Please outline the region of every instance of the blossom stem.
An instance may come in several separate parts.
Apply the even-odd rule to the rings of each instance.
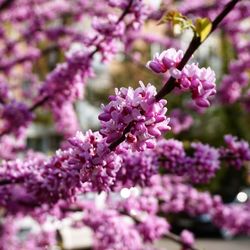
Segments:
[[[52,96],[45,96],[44,98],[38,101],[32,105],[29,109],[31,111],[33,111],[47,102],[51,97]],[[116,23],[117,24],[119,24],[125,17],[130,11],[131,5],[132,7],[133,0],[130,0],[130,1],[127,7],[123,12],[119,18],[118,19]],[[100,49],[98,45],[97,45],[95,49],[89,54],[89,57],[92,58],[99,50]],[[100,45],[105,39],[105,38],[100,41]]]
[[[204,41],[201,41],[199,36],[194,35],[193,39],[191,41],[187,50],[177,68],[177,69],[182,70],[193,54],[199,47]],[[216,29],[221,22],[234,7],[240,0],[231,0],[225,7],[220,14],[216,17],[212,23],[212,28],[208,36]],[[171,77],[168,81],[163,87],[157,94],[155,97],[156,101],[158,101],[173,90],[176,86],[176,82],[175,78]],[[109,147],[110,150],[113,150],[121,143],[126,139],[126,134],[130,131],[132,124],[131,126],[131,122],[125,129],[122,136],[112,143]]]
[[[117,24],[119,24],[130,11],[131,5],[132,7],[133,0],[130,0],[127,7],[126,8],[123,12],[122,14],[117,21]]]
[[[235,6],[240,0],[231,0],[225,7],[220,14],[216,17],[212,23],[212,26],[211,30],[206,38],[202,42],[200,39],[195,33],[194,36],[190,43],[188,48],[177,68],[178,70],[182,70],[191,57],[194,53],[207,38],[218,26],[221,22],[229,13]],[[171,77],[167,82],[157,94],[156,96],[156,100],[160,100],[161,99],[166,95],[170,93],[176,86],[176,83],[175,78]]]
[[[53,97],[51,95],[47,95],[45,96],[34,103],[33,105],[29,107],[29,111],[32,112],[36,110],[38,108],[43,105],[49,100]],[[125,17],[130,11],[131,5],[132,7],[133,0],[130,0],[129,4],[118,19],[117,24],[119,24]],[[113,149],[122,142],[125,138],[125,133],[124,136],[119,140],[118,141],[113,143],[113,145],[109,145],[111,146],[109,147]],[[92,58],[99,50],[100,49],[98,45],[97,45],[95,49],[89,54],[89,57]],[[0,138],[6,134],[7,134],[11,131],[8,129],[6,129],[1,132],[0,133]],[[105,38],[100,41],[101,44],[105,39]],[[1,9],[1,7],[4,3],[0,6],[0,11]],[[125,131],[129,132],[129,130],[125,130]],[[1,66],[0,69],[1,71]],[[9,0],[11,1],[13,0]],[[0,184],[1,186],[1,182]]]
[[[29,109],[29,111],[33,111],[47,102],[47,100],[49,100],[51,96],[48,95],[46,96],[42,99],[33,104]]]
[[[131,122],[125,129],[121,137],[119,138],[115,141],[109,145],[109,149],[112,151],[113,150],[121,143],[126,139],[126,134],[131,130],[133,123]]]

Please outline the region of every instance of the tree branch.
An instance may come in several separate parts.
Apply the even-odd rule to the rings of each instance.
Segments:
[[[38,108],[46,103],[51,97],[53,96],[47,95],[37,101],[31,106],[30,105],[29,111],[33,112],[34,111]],[[129,4],[118,19],[116,23],[117,24],[119,24],[130,11],[130,9],[134,0],[130,0]],[[42,52],[44,53],[48,53],[57,48],[56,46],[52,46],[47,48]],[[98,44],[96,47],[89,55],[90,58],[94,56],[99,50]],[[2,137],[4,135],[9,133],[11,131],[7,130],[3,130],[5,131],[0,132],[0,137]],[[115,142],[114,145],[110,145],[111,148],[115,148],[117,146]],[[104,39],[99,42],[102,43],[105,39],[104,37]],[[3,67],[2,69],[0,65],[0,70],[3,70]],[[20,63],[19,61],[16,63]],[[121,143],[120,141],[118,144]],[[125,140],[125,139],[126,138],[122,139]],[[1,9],[1,5],[0,7]],[[1,182],[0,184],[1,186]]]
[[[195,35],[190,43],[188,48],[185,53],[184,56],[181,61],[177,67],[177,69],[182,70],[193,54],[205,40],[201,42],[200,38]],[[212,28],[208,36],[217,28],[220,23],[226,16],[234,7],[240,0],[231,0],[225,7],[222,11],[215,19],[212,23]],[[176,82],[175,78],[171,77],[167,82],[157,94],[155,98],[157,102],[158,101],[173,90],[176,86]],[[113,150],[117,146],[124,141],[126,137],[126,133],[130,132],[129,131],[128,128],[130,124],[125,130],[122,136],[112,143],[109,148]]]
[[[242,0],[231,0],[225,7],[220,14],[216,17],[212,23],[212,28],[205,40],[201,42],[200,38],[195,35],[194,36],[183,58],[177,67],[177,69],[182,70],[191,57],[194,53],[207,38],[207,37],[211,35],[221,22],[229,13],[235,6],[237,3],[241,1]],[[172,91],[176,86],[176,82],[175,78],[171,77],[168,81],[158,93],[156,96],[156,100],[159,100]]]
[[[41,100],[40,100],[36,103],[31,106],[29,110],[32,111],[33,111],[40,106],[41,106],[48,101],[51,97],[50,96],[46,96]],[[123,12],[119,18],[118,19],[116,23],[117,24],[119,24],[130,11],[131,5],[132,7],[133,0],[130,0],[130,1],[127,7]],[[99,50],[98,44],[96,47],[89,55],[90,58],[94,56]],[[104,40],[100,41],[100,43],[104,42],[102,41]]]

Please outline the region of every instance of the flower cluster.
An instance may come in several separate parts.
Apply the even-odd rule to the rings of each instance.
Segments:
[[[205,144],[197,143],[192,143],[190,148],[184,150],[183,144],[179,141],[171,139],[167,140],[158,140],[155,150],[147,150],[143,152],[133,152],[130,147],[126,144],[114,151],[110,150],[105,138],[97,132],[88,131],[85,135],[80,132],[77,133],[75,137],[69,139],[69,144],[65,150],[58,150],[55,156],[50,159],[47,159],[38,155],[28,156],[23,160],[3,162],[0,169],[0,183],[12,184],[0,186],[0,192],[2,195],[1,205],[9,209],[10,213],[25,209],[33,209],[26,206],[31,203],[35,207],[39,207],[43,204],[54,205],[60,200],[73,200],[79,192],[84,192],[88,190],[99,192],[105,190],[114,190],[118,191],[125,187],[129,188],[135,186],[150,187],[162,165],[161,173],[168,172],[182,176],[193,183],[206,183],[214,176],[220,165],[220,158],[227,160],[237,168],[240,161],[240,167],[249,157],[249,145],[244,141],[237,142],[234,137],[232,143],[234,147],[215,149]],[[133,210],[141,210],[147,207],[147,203],[150,201],[152,211],[158,210],[154,199],[143,199],[135,201],[132,198],[129,206],[133,205]],[[169,206],[177,206],[177,211],[184,204],[175,199]],[[131,211],[131,207],[127,207],[126,211]],[[164,182],[170,182],[165,177]],[[206,199],[206,193],[201,197]],[[231,157],[235,154],[236,158]],[[193,151],[190,155],[190,150]]]
[[[250,234],[250,222],[249,218],[250,206],[249,201],[248,203],[241,205],[237,204],[233,205],[227,205],[229,206],[223,205],[218,207],[215,211],[213,216],[213,220],[216,225],[228,231],[231,235],[244,234]]]
[[[74,166],[78,166],[81,170],[80,173],[82,182],[88,182],[92,186],[92,190],[95,191],[109,190],[114,183],[116,175],[119,170],[121,166],[121,160],[120,156],[113,152],[109,150],[105,138],[97,132],[94,133],[89,131],[84,135],[79,131],[74,138],[69,139],[71,146],[71,154],[70,159],[68,163]]]
[[[46,230],[41,230],[34,232],[30,232],[27,236],[27,232],[23,237],[20,237],[20,233],[21,233],[23,228],[21,227],[23,218],[19,216],[13,222],[13,218],[8,216],[8,217],[4,218],[4,219],[1,226],[0,224],[0,234],[1,250],[5,250],[9,249],[14,250],[14,249],[25,250],[29,249],[36,250],[43,250],[47,248],[47,247],[51,247],[56,245],[56,232],[51,230],[50,231]]]
[[[163,139],[157,143],[157,145],[156,149],[159,159],[160,163],[162,163],[163,167],[167,170],[173,172],[177,174],[182,175],[184,174],[186,169],[185,169],[184,165],[186,158],[186,154],[182,142],[172,139],[167,140]]]
[[[161,201],[159,210],[165,213],[175,213],[186,212],[193,216],[209,213],[209,211],[217,202],[217,197],[211,197],[208,192],[200,192],[191,186],[184,182],[183,178],[175,176],[158,176],[153,177],[151,181],[151,186],[142,191],[148,196],[150,195],[157,197]]]
[[[182,90],[187,91],[185,90],[190,90],[192,94],[192,98],[195,102],[197,106],[204,108],[210,106],[210,102],[209,102],[208,98],[216,93],[215,74],[213,70],[210,67],[206,68],[199,68],[198,64],[191,63],[193,64],[188,64],[184,67],[182,71],[179,71],[176,69],[173,70],[171,75],[177,79],[177,83],[181,89]]]
[[[144,249],[143,247],[143,243],[138,232],[134,229],[133,225],[130,221],[126,221],[126,218],[121,216],[117,212],[113,210],[109,211],[102,211],[95,210],[93,211],[89,211],[89,215],[84,218],[84,223],[91,228],[94,232],[95,240],[94,245],[94,249],[97,250],[109,249],[118,250],[122,249],[127,250],[133,249],[136,250],[140,250]]]
[[[14,66],[19,63],[21,63],[27,61],[35,61],[40,55],[40,51],[38,49],[34,48],[30,48],[29,51],[24,54],[20,52],[20,54],[16,54],[18,55],[13,59],[6,60],[1,63],[0,65],[0,69],[7,72]]]
[[[197,184],[207,182],[216,174],[222,160],[239,170],[245,162],[250,160],[250,148],[247,142],[232,136],[225,136],[226,146],[217,149],[202,143],[184,143],[173,139],[167,140],[160,137],[173,126],[173,131],[177,133],[188,128],[192,122],[191,117],[185,116],[180,112],[175,112],[171,127],[166,114],[166,100],[160,99],[174,88],[191,93],[196,106],[202,109],[210,106],[210,98],[216,93],[215,74],[211,68],[201,68],[195,63],[184,64],[190,55],[190,50],[184,55],[182,50],[169,49],[157,54],[146,66],[156,73],[161,73],[169,82],[157,93],[155,87],[150,84],[146,86],[141,82],[138,88],[118,88],[107,105],[102,107],[102,112],[99,117],[100,123],[100,132],[89,131],[85,134],[78,132],[65,143],[53,156],[49,157],[39,153],[26,151],[21,155],[22,159],[7,161],[1,158],[12,158],[14,151],[19,148],[5,134],[12,132],[20,139],[22,130],[28,126],[33,118],[32,111],[46,103],[54,116],[57,130],[69,138],[78,129],[77,118],[74,112],[74,102],[83,97],[87,78],[93,76],[93,61],[95,53],[99,53],[102,61],[106,61],[119,50],[117,40],[121,41],[125,52],[130,56],[129,50],[134,40],[140,38],[150,43],[171,44],[171,38],[162,38],[139,34],[138,29],[146,18],[157,19],[161,13],[160,9],[150,16],[143,0],[103,0],[95,1],[77,0],[72,2],[65,0],[26,0],[0,1],[0,21],[4,24],[0,28],[0,69],[4,76],[0,78],[0,136],[5,135],[0,140],[0,204],[1,216],[6,216],[0,220],[0,250],[28,249],[41,250],[55,245],[56,235],[52,233],[42,232],[38,235],[29,234],[26,242],[20,240],[19,231],[16,226],[17,219],[28,214],[40,222],[68,218],[75,212],[81,212],[81,218],[72,222],[72,226],[87,226],[92,230],[94,238],[93,249],[100,250],[150,250],[155,249],[154,242],[167,234],[171,240],[170,225],[166,219],[169,214],[184,213],[190,217],[208,214],[214,224],[229,231],[233,234],[244,233],[250,234],[249,204],[241,205],[225,205],[219,196],[213,196],[208,192],[201,192],[191,186],[190,182]],[[224,29],[239,56],[231,65],[221,87],[221,99],[228,103],[240,100],[250,78],[245,71],[249,68],[250,62],[248,53],[249,43],[238,43],[238,39],[246,30],[241,19],[249,17],[250,3],[243,3],[230,18],[223,23]],[[96,195],[103,191],[109,192],[102,203],[102,209],[97,209],[93,201],[85,203],[86,192]],[[185,230],[177,238],[183,249],[193,248],[194,236]],[[86,30],[88,25],[84,25],[84,33],[74,25],[86,20],[86,15],[93,17],[91,31]],[[30,108],[20,101],[11,98],[15,96],[22,98],[27,97],[35,101]],[[212,6],[208,8],[209,16],[217,15],[217,9]],[[63,51],[69,51],[64,57],[65,62],[58,64]],[[196,1],[186,7],[186,13],[190,7],[207,1]],[[217,7],[224,8],[225,0],[218,0]],[[249,98],[242,101],[248,106]],[[230,8],[228,4],[224,12],[229,12]],[[44,75],[49,69],[53,69],[51,73]],[[121,192],[113,195],[112,191]],[[43,79],[43,84],[37,84]],[[31,92],[36,92],[37,97]],[[250,92],[246,91],[248,97]]]
[[[249,234],[250,227],[249,208],[249,204],[241,205],[237,204],[231,205],[227,205],[223,204],[221,199],[218,195],[213,196],[208,192],[200,192],[193,187],[185,183],[185,181],[179,177],[173,176],[155,176],[152,180],[152,185],[144,190],[141,196],[147,196],[151,195],[155,198],[157,197],[160,202],[159,211],[166,213],[179,213],[184,212],[192,217],[195,216],[207,214],[211,217],[211,221],[216,225],[231,232],[233,235],[241,233]],[[187,235],[187,238],[183,236],[183,240],[186,239],[189,243],[193,242],[191,235]]]
[[[245,88],[247,88],[249,80],[249,77],[246,71],[249,69],[250,65],[250,57],[244,53],[243,55],[239,55],[239,58],[236,60],[231,62],[229,68],[229,72],[234,72],[234,74],[225,75],[220,86],[219,93],[220,101],[225,104],[232,104],[239,100],[243,94]]]
[[[196,183],[205,183],[209,181],[216,173],[220,166],[220,157],[219,150],[213,148],[208,145],[200,143],[192,143],[190,148],[193,152],[193,154],[189,156],[185,150],[182,142],[173,139],[163,140],[158,141],[156,150],[157,150],[159,160],[164,169],[165,169],[171,173],[187,177],[191,182]]]
[[[240,169],[243,165],[245,161],[250,161],[250,148],[249,143],[243,140],[238,140],[238,138],[231,135],[225,135],[224,139],[226,144],[226,147],[222,147],[220,150],[221,158],[226,161],[229,165],[236,168],[236,169]]]
[[[54,205],[60,200],[73,200],[80,191],[84,191],[88,188],[98,192],[105,190],[109,190],[114,184],[116,175],[121,165],[121,158],[113,152],[109,150],[105,140],[99,133],[93,133],[89,131],[84,135],[80,132],[74,137],[69,139],[70,148],[63,150],[58,150],[55,156],[47,160],[43,157],[34,156],[24,160],[24,162],[20,160],[3,162],[0,169],[0,183],[12,185],[0,185],[0,193],[2,198],[0,202],[1,206],[8,208],[10,213],[20,211],[32,210],[45,204]]]
[[[47,96],[49,97],[49,104],[53,107],[60,107],[66,101],[72,101],[78,98],[83,97],[83,86],[86,77],[90,76],[92,73],[90,67],[90,56],[88,52],[87,53],[80,50],[73,52],[68,54],[67,61],[61,64],[57,65],[56,69],[49,74],[45,82],[42,86],[40,90],[40,94],[42,97]]]
[[[153,60],[147,63],[148,68],[157,73],[168,73],[176,79],[176,86],[182,90],[185,91],[189,90],[192,94],[192,98],[197,106],[204,108],[210,105],[208,98],[216,93],[215,75],[214,71],[209,68],[201,68],[195,63],[185,65],[183,69],[179,71],[178,66],[181,61],[183,57],[183,52],[180,50],[176,51],[176,50],[172,48],[162,52],[161,54],[156,54]]]
[[[171,69],[177,68],[178,65],[181,61],[184,55],[183,51],[181,50],[176,51],[174,48],[170,48],[170,49],[164,51],[159,54],[159,53],[156,54],[153,59],[147,63],[147,67],[156,73],[165,73]]]
[[[174,134],[178,134],[184,131],[186,131],[191,127],[194,122],[194,121],[191,115],[186,114],[179,109],[174,109],[170,114],[170,122],[169,124],[171,128],[171,130]]]
[[[117,37],[125,43],[127,38],[123,37],[125,31],[131,31],[135,30],[135,23],[138,23],[137,28],[141,27],[142,22],[147,16],[145,10],[147,9],[143,1],[127,1],[115,4],[105,1],[98,1],[99,10],[95,3],[84,1],[78,1],[70,4],[66,1],[55,1],[52,3],[48,1],[41,1],[34,3],[29,0],[23,1],[17,0],[5,12],[0,14],[0,20],[4,23],[12,22],[15,23],[9,33],[16,33],[19,38],[15,40],[3,30],[0,37],[1,43],[5,45],[1,49],[2,57],[0,61],[0,68],[7,77],[17,64],[23,66],[23,70],[19,74],[20,82],[26,82],[26,78],[36,78],[36,83],[40,81],[38,76],[33,72],[32,63],[37,59],[42,58],[48,54],[49,59],[48,68],[55,68],[45,79],[40,88],[38,84],[36,86],[37,97],[33,99],[34,103],[31,107],[32,112],[38,107],[45,104],[50,108],[57,124],[56,128],[67,137],[76,131],[77,123],[70,124],[70,118],[67,125],[62,130],[62,116],[67,116],[69,112],[69,106],[75,101],[83,97],[83,92],[87,78],[93,75],[92,59],[97,52],[101,55],[103,61],[108,59],[118,51],[117,47]],[[88,33],[82,32],[82,29],[76,30],[74,26],[69,24],[63,25],[65,14],[70,16],[74,21],[79,20],[85,15],[99,17],[101,18],[93,18],[93,32]],[[53,56],[62,51],[69,51],[65,56],[65,62],[55,65],[56,60]],[[108,13],[113,10],[113,7],[119,7],[118,15]],[[44,43],[53,45],[41,50],[39,46]],[[0,103],[3,102],[2,98],[3,90],[0,86]],[[72,44],[82,48],[74,51]],[[69,114],[73,117],[73,108]],[[134,25],[129,25],[131,20]],[[73,123],[77,119],[71,119]],[[28,19],[30,22],[23,22]],[[53,41],[57,41],[56,46]],[[63,106],[67,102],[66,107]]]
[[[21,133],[22,129],[27,127],[30,123],[34,117],[27,106],[23,103],[17,102],[16,100],[4,105],[2,112],[2,119],[5,121],[2,129],[3,133],[7,131],[9,132],[13,132],[15,135],[19,136]]]
[[[145,214],[152,215],[156,215],[159,208],[158,202],[158,198],[157,196],[153,196],[149,189],[145,188],[144,190],[143,188],[143,194],[139,195],[139,196],[135,194],[130,195],[127,199],[116,202],[116,203],[111,205],[111,207],[115,208],[117,210],[129,215],[130,216],[136,216],[134,217],[140,219],[140,216],[142,216],[141,220]],[[152,180],[154,180],[157,178],[155,175],[151,181],[150,188],[152,185]]]
[[[25,211],[27,205],[27,209],[31,208],[34,201],[36,202],[38,200],[32,195],[33,190],[40,186],[40,182],[39,182],[42,178],[42,171],[44,164],[45,159],[35,158],[33,159],[25,159],[24,161],[18,160],[9,161],[5,161],[1,164],[0,173],[0,183],[6,183],[6,185],[0,187],[0,192],[1,198],[0,205],[5,208],[6,208],[9,213],[14,213],[18,212]],[[46,197],[48,199],[48,192]],[[45,202],[42,199],[41,202]]]
[[[166,219],[153,215],[147,215],[149,216],[145,216],[142,221],[139,222],[137,226],[137,229],[143,237],[143,240],[146,242],[153,242],[158,239],[165,235],[169,232],[170,226],[166,220]]]
[[[56,108],[55,108],[52,110],[55,122],[55,125],[57,132],[61,133],[65,138],[69,138],[71,136],[75,135],[76,131],[78,131],[81,129],[80,128],[76,112],[75,112],[73,104],[70,102],[64,102],[60,109]]]
[[[105,36],[119,37],[123,35],[125,30],[125,23],[123,22],[119,22],[119,20],[117,16],[115,15],[109,15],[108,17],[104,19],[96,18],[93,20],[92,25],[95,30],[99,33]]]
[[[192,247],[194,243],[194,236],[192,232],[191,234],[191,232],[187,230],[183,230],[180,235],[181,240],[183,245],[184,245],[183,250],[187,249],[187,250],[191,248],[189,247]]]
[[[146,86],[141,82],[140,83],[141,87],[137,88],[138,89],[126,88],[116,89],[116,95],[110,97],[110,103],[102,107],[102,112],[99,116],[101,123],[101,128],[100,133],[107,138],[107,143],[112,143],[125,134],[127,143],[131,144],[133,148],[140,151],[146,148],[153,148],[156,143],[156,138],[160,136],[164,132],[170,129],[168,125],[169,121],[165,115],[167,108],[165,106],[167,102],[165,100],[155,101],[156,90],[155,87],[150,84]],[[125,131],[129,127],[129,131]]]
[[[108,0],[110,6],[114,7],[118,7],[122,9],[127,9],[130,5],[129,12],[130,16],[129,20],[132,25],[133,29],[138,30],[141,26],[145,20],[149,15],[150,14],[149,9],[145,4],[143,0],[128,0],[130,1],[124,0],[117,0],[119,1],[113,0]]]
[[[23,137],[15,138],[13,136],[7,135],[3,135],[0,139],[0,159],[11,160],[9,159],[14,159],[16,155],[16,151],[17,152],[25,148],[25,141]]]
[[[206,144],[198,143],[193,143],[192,142],[191,147],[194,151],[193,155],[190,157],[186,157],[185,163],[185,167],[188,171],[189,173],[189,177],[193,183],[204,183],[208,182],[211,178],[215,176],[216,172],[220,167],[220,161],[219,159],[220,155],[218,150]]]
[[[146,150],[142,152],[133,152],[129,147],[123,146],[118,153],[122,160],[121,168],[119,170],[116,177],[116,187],[132,187],[137,185],[142,186],[148,185],[152,176],[158,173],[158,158],[156,153],[152,150]]]

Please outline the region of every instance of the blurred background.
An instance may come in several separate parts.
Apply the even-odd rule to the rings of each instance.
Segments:
[[[100,111],[100,105],[108,102],[109,95],[113,94],[115,88],[124,87],[137,87],[140,80],[146,83],[150,82],[159,89],[167,80],[151,72],[145,65],[156,53],[171,47],[186,49],[192,37],[192,30],[181,31],[178,26],[172,26],[167,23],[159,25],[159,19],[164,11],[179,9],[189,12],[192,18],[195,14],[195,10],[207,5],[207,11],[199,12],[213,15],[211,6],[215,6],[217,1],[181,1],[147,0],[146,2],[154,12],[154,16],[148,19],[140,32],[129,46],[129,50],[124,52],[123,43],[118,43],[121,52],[116,54],[108,63],[104,63],[97,53],[94,58],[93,65],[95,76],[87,80],[83,101],[79,100],[74,103],[74,109],[77,115],[77,120],[82,131],[99,129],[98,115]],[[190,102],[190,95],[177,92],[166,97],[168,110],[168,114],[172,119],[173,130],[166,134],[167,138],[173,138],[181,140],[188,144],[193,141],[199,141],[216,146],[222,146],[224,134],[232,134],[250,142],[250,118],[249,111],[240,100],[222,106],[221,92],[213,99],[213,103],[209,109],[197,112]],[[47,51],[30,63],[18,63],[11,68],[11,74],[0,70],[0,76],[8,81],[10,87],[15,97],[25,101],[37,92],[36,87],[38,82],[43,82],[47,74],[53,70],[57,64],[64,61],[66,49],[74,50],[82,44],[78,41],[72,41],[69,47],[57,46],[68,37],[63,36],[56,40],[46,38],[32,44],[40,50]],[[183,213],[171,219],[174,232],[178,233],[185,228],[193,231],[198,238],[199,249],[228,250],[232,249],[244,250],[249,249],[250,240],[243,237],[232,239],[232,235],[228,232],[213,226],[208,215],[191,218]],[[238,60],[235,45],[228,33],[228,28],[226,23],[220,30],[207,39],[200,49],[193,56],[200,66],[211,66],[216,73],[218,90],[226,74],[230,74],[230,62]],[[244,203],[250,200],[250,164],[239,171],[222,165],[217,175],[209,184],[196,186],[200,190],[208,190],[213,194],[220,194],[225,203]],[[64,134],[57,130],[54,124],[54,118],[48,110],[39,107],[36,111],[36,119],[27,130],[27,148],[42,152],[52,155],[65,139]],[[60,234],[65,250],[87,249],[83,245],[88,245],[91,240],[91,233],[86,229],[69,229],[65,227]],[[69,12],[65,11],[63,15],[54,17],[48,22],[47,27],[55,27],[62,24],[71,29],[82,34],[92,31],[91,16],[83,15],[76,23]],[[19,23],[18,27],[7,21],[1,24],[1,30],[13,41],[20,36],[20,25],[29,26],[29,19]],[[25,53],[29,46],[29,41],[24,39],[16,45],[17,50]],[[165,249],[179,249],[172,243],[162,241],[158,244]],[[88,2],[88,7],[97,12],[103,10],[98,10],[98,1],[92,1]],[[89,195],[88,199],[95,199],[102,204],[102,195],[97,197]],[[250,28],[250,17],[244,19],[244,27]],[[30,8],[43,8],[34,0]],[[24,224],[24,232],[29,226],[29,219]],[[249,37],[249,33],[241,34],[246,41]],[[0,47],[3,51],[6,46],[0,40]],[[250,68],[245,69],[249,77]],[[78,1],[70,0],[73,5]],[[27,69],[32,73],[27,75]],[[219,1],[223,5],[225,1]],[[9,55],[11,60],[11,51]]]

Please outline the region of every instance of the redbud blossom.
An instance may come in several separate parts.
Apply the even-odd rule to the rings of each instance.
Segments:
[[[175,78],[176,78],[178,86],[181,90],[185,91],[190,90],[192,94],[192,98],[195,102],[196,105],[203,108],[211,106],[210,105],[208,98],[211,96],[215,95],[216,92],[215,75],[214,71],[209,67],[210,68],[199,68],[197,64],[191,63],[193,64],[188,64],[184,67],[182,71],[180,71],[176,69],[172,69],[171,71],[171,75]]]
[[[190,247],[192,247],[194,243],[194,237],[193,233],[187,230],[183,230],[181,233],[180,238],[181,236],[181,240],[184,246],[183,248],[184,250],[186,249],[190,249]]]
[[[231,135],[225,135],[224,139],[226,144],[226,147],[221,147],[220,152],[222,159],[226,161],[229,165],[236,168],[236,169],[240,169],[243,165],[245,161],[250,161],[250,147],[248,142],[243,140],[238,140],[238,138]]]
[[[177,51],[173,48],[169,48],[171,49],[166,50],[159,54],[157,52],[153,59],[147,63],[147,67],[156,73],[164,73],[171,69],[172,68],[176,68],[182,59],[184,54],[182,50],[179,50]]]
[[[115,95],[110,97],[110,103],[102,107],[103,112],[99,116],[101,123],[101,128],[100,133],[107,138],[107,143],[111,143],[113,142],[122,136],[128,126],[132,127],[126,135],[126,141],[136,150],[141,151],[147,148],[154,148],[156,142],[156,138],[160,137],[163,132],[167,131],[171,128],[168,126],[169,120],[165,115],[167,108],[165,106],[167,102],[166,100],[161,100],[157,102],[155,99],[156,89],[153,85],[149,84],[146,86],[140,81],[140,87],[134,90],[131,87],[127,88],[116,89]]]

